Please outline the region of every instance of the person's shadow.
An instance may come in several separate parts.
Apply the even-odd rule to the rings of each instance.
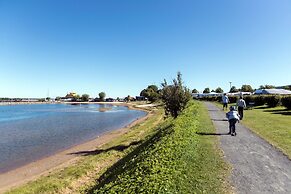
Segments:
[[[231,135],[227,133],[216,133],[202,132],[196,132],[197,135],[207,136],[208,135],[216,136],[227,135]]]

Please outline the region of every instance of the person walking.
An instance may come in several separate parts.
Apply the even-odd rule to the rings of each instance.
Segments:
[[[232,135],[230,136],[236,136],[236,132],[235,125],[238,120],[239,123],[240,116],[237,111],[236,111],[234,106],[230,106],[230,111],[226,113],[226,116],[229,122],[229,133],[227,133]]]
[[[225,107],[226,109],[226,111],[228,106],[229,100],[229,99],[227,95],[226,94],[225,92],[223,96],[222,97],[223,109],[223,111]]]
[[[243,115],[244,109],[246,106],[245,100],[244,100],[242,96],[239,97],[241,98],[237,101],[238,111],[238,112],[240,116],[240,120],[244,119],[243,118]]]

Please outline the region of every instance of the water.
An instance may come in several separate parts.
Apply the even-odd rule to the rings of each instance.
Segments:
[[[20,105],[0,106],[0,173],[7,171],[49,155],[94,138],[106,132],[123,127],[135,120],[146,115],[145,111],[131,110],[123,106],[103,105],[92,104],[86,105],[47,104],[39,104],[37,105]],[[100,112],[98,108],[110,108],[105,112]]]

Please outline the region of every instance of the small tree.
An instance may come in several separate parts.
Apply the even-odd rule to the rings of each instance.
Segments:
[[[55,101],[60,101],[61,99],[60,95],[59,97],[58,95],[55,99]]]
[[[216,88],[215,92],[218,93],[223,93],[223,89],[219,87],[217,88]]]
[[[241,90],[243,92],[253,92],[253,90],[251,86],[249,85],[242,85]]]
[[[99,95],[100,101],[103,101],[101,102],[105,101],[105,96],[106,96],[105,92],[100,92]]]
[[[74,102],[79,101],[80,97],[79,95],[75,95],[74,97],[73,95],[72,101]]]
[[[260,85],[259,89],[272,89],[276,87],[273,85]]]
[[[232,86],[229,92],[231,93],[235,93],[239,91],[235,86]]]
[[[83,94],[81,98],[83,102],[84,101],[85,102],[89,101],[89,95],[87,94]]]
[[[141,91],[140,96],[142,96],[146,97],[149,101],[153,102],[157,101],[160,97],[160,94],[157,86],[155,85],[149,85],[147,88]]]
[[[188,102],[191,98],[191,94],[189,89],[183,86],[182,81],[182,75],[179,71],[177,74],[177,79],[173,79],[173,83],[172,85],[168,85],[166,79],[162,85],[161,96],[164,103],[166,115],[170,115],[175,118],[179,115],[181,111],[185,108]]]
[[[209,88],[205,88],[203,92],[204,93],[210,93],[210,89]]]
[[[193,93],[199,93],[197,89],[193,89],[192,92]]]

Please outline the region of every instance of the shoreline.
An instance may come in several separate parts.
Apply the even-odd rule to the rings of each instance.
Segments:
[[[147,119],[150,115],[150,111],[143,108],[136,108],[131,104],[127,104],[123,103],[122,106],[127,106],[129,109],[142,110],[146,112],[145,116],[138,119],[121,128],[108,132],[106,132],[95,138],[73,146],[68,148],[64,150],[60,150],[53,154],[32,162],[0,174],[0,193],[7,191],[15,187],[20,186],[30,181],[35,180],[41,176],[45,176],[58,169],[61,169],[71,165],[78,161],[82,157],[71,153],[83,151],[91,151],[109,142],[113,139],[117,138],[129,131],[132,127],[142,122]],[[108,102],[107,104],[113,104]],[[118,104],[121,105],[121,103]]]

